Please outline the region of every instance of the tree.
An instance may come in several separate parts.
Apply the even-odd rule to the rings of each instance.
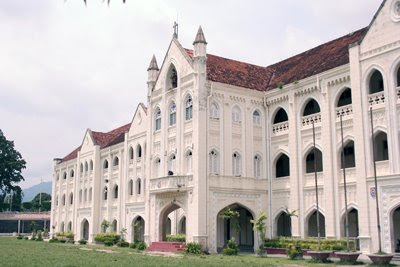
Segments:
[[[266,213],[262,211],[260,211],[257,218],[255,220],[251,220],[251,222],[253,225],[253,230],[259,234],[260,242],[260,248],[262,248],[263,247],[265,242],[266,224],[265,220],[267,219]]]
[[[21,190],[16,184],[24,180],[22,174],[22,170],[26,168],[26,163],[19,152],[15,150],[14,146],[14,142],[7,140],[2,131],[0,129],[0,194],[6,194],[12,191],[16,191]]]
[[[50,211],[51,207],[51,195],[43,192],[41,194],[41,205],[40,202],[40,193],[37,194],[31,202],[33,211],[38,211],[40,206],[42,212],[43,211]]]

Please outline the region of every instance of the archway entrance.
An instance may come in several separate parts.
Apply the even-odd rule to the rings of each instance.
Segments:
[[[145,221],[143,219],[140,215],[139,217],[138,217],[132,221],[132,238],[131,238],[133,242],[143,242],[144,240]]]
[[[359,236],[358,216],[358,212],[357,209],[351,208],[353,209],[348,210],[348,222],[349,238],[353,240],[355,240],[356,247],[359,248],[358,236]],[[342,220],[342,237],[346,237],[346,230],[345,219],[345,215],[344,213]]]
[[[308,221],[308,234],[306,234],[310,237],[316,237],[318,236],[317,223],[317,211],[315,211],[309,216]],[[320,231],[320,235],[321,237],[325,237],[325,217],[319,211],[319,219]]]
[[[181,207],[174,203],[171,204],[171,205],[164,209],[164,211],[160,213],[160,235],[159,240],[162,241],[167,241],[166,237],[168,236],[166,235],[175,235],[179,233],[180,222],[178,219],[185,215],[184,211]],[[186,230],[186,219],[185,222],[185,232],[182,233],[185,234]]]
[[[89,223],[85,218],[84,221],[82,223],[81,238],[84,240],[88,240],[89,238]]]
[[[396,253],[400,253],[400,207],[397,208],[397,209],[393,211],[392,219],[393,231],[393,236],[394,250]]]
[[[281,212],[277,219],[276,223],[277,225],[277,236],[287,237],[291,237],[291,217],[285,212]]]
[[[180,219],[178,227],[178,233],[181,234],[186,234],[186,216],[184,216]]]
[[[227,245],[228,240],[233,239],[238,244],[240,251],[254,251],[254,235],[253,226],[250,221],[253,220],[253,215],[249,210],[242,206],[238,204],[233,204],[223,209],[218,213],[217,218],[217,250],[220,251]],[[229,214],[234,214],[234,216],[226,216]]]

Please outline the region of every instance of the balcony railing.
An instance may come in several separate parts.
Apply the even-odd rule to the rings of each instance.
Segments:
[[[305,115],[302,119],[302,126],[304,127],[313,125],[312,124],[313,121],[316,125],[317,124],[321,122],[321,114],[319,113],[318,113],[310,115],[306,116]]]
[[[353,111],[352,104],[348,104],[350,105],[343,106],[336,108],[336,112],[337,118],[341,118],[340,117],[341,114],[343,117],[353,114]]]
[[[289,129],[289,125],[288,121],[284,122],[283,122],[275,124],[272,127],[272,133],[275,134],[288,131]]]
[[[153,193],[170,192],[185,191],[189,188],[193,187],[193,178],[192,174],[187,176],[169,176],[152,179],[151,178],[150,185],[150,192]]]
[[[370,106],[376,105],[378,104],[385,103],[385,99],[384,92],[377,92],[379,93],[370,94],[368,97],[368,101]]]

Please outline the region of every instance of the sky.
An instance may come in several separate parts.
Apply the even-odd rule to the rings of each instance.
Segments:
[[[97,131],[107,131],[130,122],[138,104],[146,101],[147,68],[154,53],[160,66],[173,34],[173,24],[177,19],[179,26],[179,40],[185,48],[191,48],[197,29],[201,24],[208,44],[208,53],[263,66],[269,65],[316,46],[367,26],[381,3],[381,0],[253,0],[249,1],[229,0],[205,0],[199,1],[167,0],[126,0],[126,4],[122,4],[122,0],[111,0],[110,6],[102,0],[89,0],[86,7],[83,0],[0,0],[0,128],[8,140],[13,140],[16,148],[27,162],[27,168],[22,172],[25,179],[20,185],[24,188],[52,179],[53,159],[63,157],[80,145],[87,128]]]

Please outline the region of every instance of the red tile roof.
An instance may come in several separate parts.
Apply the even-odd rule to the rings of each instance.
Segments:
[[[111,131],[105,133],[92,131],[92,137],[94,138],[95,144],[100,146],[101,149],[104,148],[120,143],[124,141],[124,136],[125,132],[129,131],[129,129],[131,125],[131,123],[122,126]],[[77,157],[77,154],[81,147],[80,145],[78,148],[77,148],[61,160],[61,162],[64,162],[73,159]]]
[[[272,65],[265,67],[259,66],[225,58],[209,54],[207,54],[207,79],[213,81],[261,91],[266,91],[276,88],[278,83],[288,84],[343,65],[349,63],[349,45],[361,41],[368,28],[364,28],[347,35],[321,45],[302,53]],[[193,50],[185,49],[189,56],[193,59]]]

